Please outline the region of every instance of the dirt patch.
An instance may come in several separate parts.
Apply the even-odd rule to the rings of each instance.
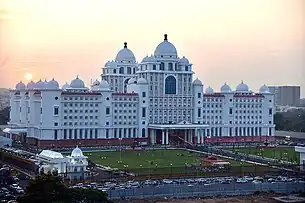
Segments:
[[[272,199],[273,197],[282,196],[278,194],[262,194],[260,195],[243,196],[237,197],[227,197],[221,198],[219,197],[203,199],[167,199],[169,200],[161,199],[142,199],[124,200],[119,200],[114,202],[119,203],[275,203],[276,201]]]

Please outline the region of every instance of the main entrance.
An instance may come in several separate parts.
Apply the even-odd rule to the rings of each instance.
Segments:
[[[208,127],[208,125],[198,124],[192,124],[188,123],[184,122],[186,123],[174,124],[153,124],[149,125],[149,131],[150,143],[154,145],[154,144],[161,145],[174,145],[174,146],[187,144],[188,145],[199,144],[203,144],[204,142],[204,135],[203,131]]]

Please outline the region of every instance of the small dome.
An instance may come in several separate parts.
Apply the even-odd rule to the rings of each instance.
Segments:
[[[269,89],[265,84],[260,88],[259,92],[262,93],[270,93]]]
[[[35,88],[38,89],[43,89],[44,87],[44,82],[40,79],[36,84]]]
[[[159,44],[156,48],[154,54],[157,57],[166,56],[170,56],[176,58],[177,58],[177,51],[174,45],[168,41],[167,36],[167,34],[165,34],[164,37],[164,41]]]
[[[210,86],[206,89],[205,93],[208,94],[213,94],[214,92],[214,91]]]
[[[193,81],[193,85],[198,85],[202,86],[202,83],[197,77],[196,80]]]
[[[189,64],[189,60],[184,56],[179,60],[179,63],[185,64]]]
[[[111,62],[109,61],[105,63],[107,64],[104,65],[104,67],[106,67],[110,66]]]
[[[21,80],[16,86],[15,88],[18,90],[22,90],[26,89],[26,86]]]
[[[83,157],[84,156],[82,150],[80,148],[76,147],[75,150],[74,148],[71,154],[71,157]]]
[[[62,86],[63,91],[64,90],[65,90],[71,87],[70,86],[67,82]]]
[[[124,46],[124,48],[120,50],[116,56],[115,61],[117,62],[126,61],[131,63],[135,63],[136,61],[136,60],[135,56],[131,50],[127,48],[127,44],[125,41]]]
[[[147,61],[149,57],[147,56],[145,56],[141,62],[142,63],[148,62]]]
[[[221,90],[220,88],[221,92],[225,93],[233,91],[232,90],[231,88],[226,82],[223,86],[222,84]]]
[[[111,61],[108,67],[109,68],[113,68],[113,69],[117,68],[117,63],[115,61]]]
[[[137,84],[147,84],[147,80],[143,78],[140,78],[137,80]]]
[[[95,80],[92,84],[92,86],[99,86],[100,84],[101,83],[97,80]]]
[[[80,79],[79,79],[77,75],[77,78],[71,81],[70,87],[73,88],[80,89],[85,88],[85,86],[84,82]]]
[[[137,83],[137,79],[135,78],[131,78],[130,80],[129,78],[128,84],[133,84]]]
[[[157,60],[152,54],[151,56],[147,58],[147,62],[152,63],[158,62],[157,61]]]
[[[26,88],[29,89],[34,89],[36,85],[35,82],[31,81],[28,83]]]
[[[59,84],[55,79],[54,81],[54,77],[52,80],[48,82],[48,89],[59,89]]]
[[[243,83],[243,81],[236,87],[236,91],[241,92],[248,92],[249,90],[249,89],[248,85]]]
[[[100,89],[103,90],[109,90],[110,86],[109,88],[109,84],[106,80],[102,80],[99,86]]]

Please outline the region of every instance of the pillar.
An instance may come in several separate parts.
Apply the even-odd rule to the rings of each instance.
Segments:
[[[169,136],[168,129],[166,129],[166,137],[165,144],[168,145],[169,143]]]
[[[166,144],[165,143],[165,136],[164,133],[165,135],[163,128],[162,130],[162,145]]]
[[[203,145],[204,141],[204,137],[206,133],[206,131],[205,133],[206,129],[201,129],[201,142]]]
[[[150,130],[150,140],[151,144],[154,144],[153,135],[153,131],[155,130],[151,129]]]
[[[197,144],[201,144],[201,138],[200,129],[196,129],[197,143]]]
[[[184,130],[184,141],[187,142],[188,130]]]

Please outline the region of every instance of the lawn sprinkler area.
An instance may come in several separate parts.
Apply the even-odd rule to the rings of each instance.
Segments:
[[[139,175],[174,175],[172,174],[181,175],[222,175],[219,173],[242,173],[258,171],[262,167],[253,165],[253,164],[220,158],[220,162],[229,162],[230,166],[218,165],[214,165],[205,161],[208,155],[199,153],[187,151],[188,150],[168,149],[157,149],[155,150],[133,150],[111,151],[90,152],[85,154],[89,159],[95,163],[103,166],[112,168],[114,171],[118,170],[133,173]]]
[[[286,161],[297,164],[299,163],[299,153],[295,151],[294,147],[274,147],[262,146],[254,147],[250,146],[252,147],[242,147],[231,149],[234,151],[242,153],[254,155],[263,157],[275,159],[281,161]]]

